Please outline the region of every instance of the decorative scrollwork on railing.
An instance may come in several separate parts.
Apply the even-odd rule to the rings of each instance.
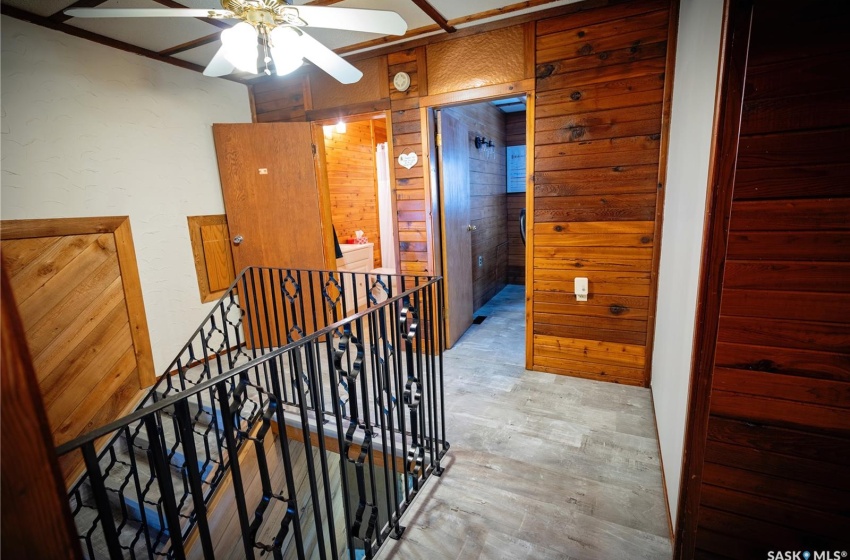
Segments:
[[[281,291],[290,303],[294,303],[301,292],[301,287],[298,281],[292,276],[291,272],[287,272],[287,275],[281,283]]]
[[[390,291],[380,275],[377,275],[368,292],[368,299],[371,305],[376,305],[387,300],[390,296]]]
[[[335,308],[340,302],[343,296],[343,290],[339,282],[332,272],[329,276],[327,281],[323,284],[322,293],[324,298],[329,308]]]
[[[352,334],[351,323],[344,325],[341,334],[334,332],[334,340],[339,340],[333,349],[333,365],[340,390],[344,391],[345,395],[340,391],[339,407],[343,418],[350,418],[352,422],[356,422],[358,417],[357,379],[362,370],[364,358],[364,351],[362,342]],[[351,351],[353,345],[354,355],[352,360]],[[346,403],[349,407],[346,414]]]

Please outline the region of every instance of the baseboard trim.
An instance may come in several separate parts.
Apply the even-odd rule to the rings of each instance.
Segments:
[[[662,486],[666,515],[667,513],[668,529],[672,548],[675,549],[675,535],[669,503],[663,457],[661,452],[660,443],[660,439],[658,429],[657,417],[655,413],[654,395],[651,385],[650,388],[650,393],[656,437],[659,462],[661,468]]]

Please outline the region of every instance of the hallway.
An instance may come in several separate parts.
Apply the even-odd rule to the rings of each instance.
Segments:
[[[454,348],[445,353],[447,432],[452,446],[444,462],[445,476],[430,478],[420,497],[401,521],[408,528],[400,541],[387,541],[378,557],[405,559],[605,559],[670,558],[671,553],[650,391],[645,389],[524,370],[524,286],[508,286],[476,313],[488,318],[468,330]]]

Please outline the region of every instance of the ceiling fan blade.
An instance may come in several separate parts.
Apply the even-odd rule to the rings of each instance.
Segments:
[[[350,84],[359,81],[362,76],[362,72],[321,43],[307,34],[301,28],[301,36],[298,43],[304,57],[339,81],[344,84]]]
[[[390,35],[403,35],[408,29],[406,21],[398,14],[392,11],[365,9],[328,7],[324,6],[293,6],[285,10],[297,11],[298,17],[311,27],[357,31]]]
[[[205,69],[203,73],[205,76],[214,77],[218,77],[230,74],[235,68],[233,64],[228,61],[224,54],[224,47],[221,46]]]
[[[221,19],[234,18],[235,14],[229,10],[166,8],[155,8],[151,9],[145,8],[70,8],[64,12],[67,16],[82,18],[104,18],[127,17],[193,17]]]

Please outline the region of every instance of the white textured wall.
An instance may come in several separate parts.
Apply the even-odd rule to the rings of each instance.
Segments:
[[[3,219],[75,217],[106,215],[130,215],[157,372],[162,373],[211,307],[200,302],[186,219],[187,215],[220,214],[224,211],[211,128],[214,122],[251,122],[247,87],[92,43],[3,16],[2,21],[2,122],[2,187],[0,191]]]
[[[699,279],[709,161],[719,54],[723,0],[681,0],[668,159],[654,349],[652,359],[652,386],[661,451],[670,509],[674,522],[677,510],[689,386],[697,292]]]

